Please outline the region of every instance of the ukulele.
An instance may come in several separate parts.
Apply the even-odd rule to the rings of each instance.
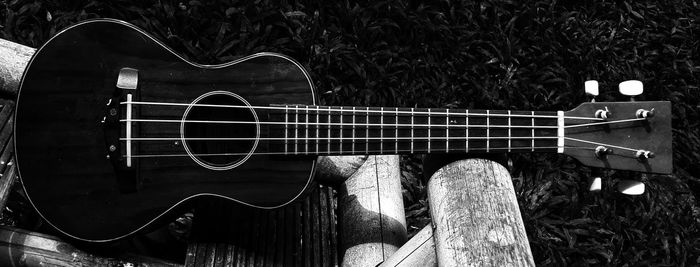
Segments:
[[[672,172],[671,125],[671,106],[669,102],[603,102],[585,103],[570,111],[519,111],[422,108],[321,106],[308,73],[299,63],[284,55],[272,53],[258,53],[225,64],[203,65],[187,61],[150,35],[128,23],[111,19],[83,21],[55,35],[35,53],[24,73],[16,105],[15,132],[16,161],[24,189],[33,206],[46,221],[65,235],[81,241],[104,242],[120,239],[162,221],[191,199],[204,196],[214,196],[258,208],[270,209],[286,205],[303,194],[313,177],[316,157],[320,155],[366,155],[370,154],[547,152],[568,154],[587,166],[661,174]]]

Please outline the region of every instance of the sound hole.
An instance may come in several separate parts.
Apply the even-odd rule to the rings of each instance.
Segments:
[[[233,168],[244,162],[256,147],[259,130],[256,114],[247,102],[238,95],[223,91],[214,91],[199,97],[186,111],[181,127],[184,146],[188,153],[196,162],[204,167],[215,170],[225,170]]]

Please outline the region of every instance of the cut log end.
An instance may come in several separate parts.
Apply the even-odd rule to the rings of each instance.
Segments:
[[[534,266],[534,262],[514,191],[510,175],[505,167],[494,162],[482,159],[468,159],[451,163],[437,171],[431,178],[428,184],[429,203],[435,232],[435,242],[438,264],[444,266]]]

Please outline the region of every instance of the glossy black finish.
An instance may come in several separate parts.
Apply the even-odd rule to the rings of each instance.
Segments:
[[[79,24],[60,33],[38,50],[25,72],[17,104],[15,132],[18,165],[23,185],[34,206],[49,223],[71,237],[88,241],[108,241],[122,237],[151,224],[179,202],[200,194],[217,195],[253,206],[268,208],[284,205],[297,197],[309,183],[315,162],[315,158],[252,156],[240,166],[229,170],[211,170],[198,165],[188,156],[144,158],[136,160],[135,169],[138,173],[138,190],[131,192],[120,191],[114,168],[107,156],[107,145],[101,121],[108,112],[106,103],[113,96],[119,69],[126,67],[139,69],[139,87],[135,92],[135,101],[189,103],[209,91],[229,91],[241,96],[252,105],[266,106],[272,103],[314,104],[313,88],[306,72],[292,60],[276,54],[259,54],[226,65],[204,66],[187,62],[141,31],[128,24],[113,20],[97,20]],[[134,137],[179,137],[180,123],[134,123]],[[186,106],[141,106],[134,108],[134,117],[143,118],[181,120]],[[184,154],[182,143],[173,141],[135,142],[134,154]],[[123,155],[124,143],[119,147]],[[263,127],[260,134],[267,135]],[[262,111],[258,116],[266,117]]]

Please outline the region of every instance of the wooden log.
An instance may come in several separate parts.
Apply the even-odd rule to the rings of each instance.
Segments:
[[[5,40],[0,39],[0,92],[12,95],[16,95],[23,72],[36,49]]]
[[[423,266],[427,267],[432,266],[437,266],[437,261],[435,249],[434,235],[432,225],[426,225],[423,229],[407,242],[397,251],[379,266],[382,267],[404,267]]]
[[[363,164],[367,160],[367,156],[319,156],[316,167],[317,169],[317,174],[316,178],[320,183],[334,184],[338,184],[343,182],[354,174]]]
[[[449,164],[438,170],[431,178],[428,184],[428,193],[432,220],[435,227],[435,242],[438,266],[534,266],[534,262],[517,202],[510,175],[504,166],[491,161],[482,159],[466,159]]]
[[[103,257],[88,253],[80,250],[69,244],[62,241],[56,237],[5,226],[0,226],[0,252],[0,266],[182,266],[182,265],[157,259],[129,254],[125,255],[119,255],[119,258]]]
[[[364,164],[348,179],[339,188],[338,204],[339,246],[342,266],[375,266],[389,258],[406,240],[406,225],[401,190],[399,164],[399,157],[394,155],[387,156],[369,156]]]

